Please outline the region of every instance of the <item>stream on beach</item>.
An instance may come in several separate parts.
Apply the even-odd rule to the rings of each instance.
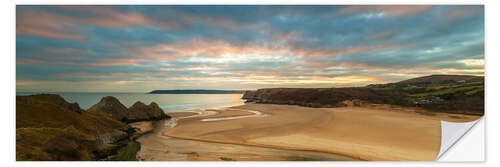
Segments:
[[[141,143],[141,150],[137,153],[138,160],[153,161],[217,161],[219,160],[230,161],[234,160],[239,161],[322,161],[345,160],[355,160],[349,157],[334,154],[309,151],[303,151],[280,149],[253,146],[232,144],[219,143],[182,139],[161,135],[166,131],[176,126],[178,120],[193,117],[213,115],[217,112],[209,111],[205,111],[204,109],[190,110],[198,115],[195,115],[175,118],[155,122],[153,131],[139,138],[137,141]],[[242,119],[247,117],[227,117],[220,119],[213,119],[209,121],[214,121],[232,119]],[[266,115],[257,111],[252,115],[258,117]]]

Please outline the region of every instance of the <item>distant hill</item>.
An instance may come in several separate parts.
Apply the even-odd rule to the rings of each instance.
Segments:
[[[249,102],[296,105],[311,107],[341,107],[351,105],[361,105],[362,103],[383,104],[387,104],[405,106],[420,107],[437,112],[458,113],[463,114],[480,115],[484,115],[484,77],[460,75],[433,75],[423,77],[415,78],[394,83],[382,84],[372,84],[365,87],[335,88],[269,88],[259,89],[255,91],[246,91],[242,98]]]
[[[408,87],[421,86],[452,85],[458,85],[466,83],[470,84],[471,83],[477,83],[484,82],[484,77],[482,76],[460,75],[431,75],[427,76],[419,77],[393,83],[379,84],[373,84],[367,85],[367,87],[376,88],[386,88],[393,87],[391,88],[400,87]]]
[[[414,78],[398,82],[395,84],[406,84],[425,83],[439,83],[452,81],[459,82],[475,80],[477,81],[484,80],[484,77],[480,76],[462,75],[429,75],[431,76],[426,76],[422,77]]]
[[[404,95],[400,92],[388,90],[379,90],[363,87],[351,87],[349,88],[269,88],[259,89],[255,91],[247,91],[242,98],[247,100],[247,102],[267,103],[278,104],[284,104],[297,105],[311,107],[341,107],[345,106],[344,101],[359,100],[372,103],[387,104],[403,104],[407,101],[404,100]]]
[[[207,90],[198,89],[194,90],[154,90],[148,93],[151,94],[242,94],[246,91],[242,90]]]

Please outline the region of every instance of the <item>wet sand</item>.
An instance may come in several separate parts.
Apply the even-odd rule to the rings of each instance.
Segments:
[[[130,126],[137,129],[138,131],[138,133],[145,133],[150,131],[153,130],[154,126],[154,123],[156,122],[150,121],[143,121],[141,122],[137,122],[128,124],[130,125]]]
[[[350,160],[357,160],[350,157],[328,153],[280,149],[243,145],[219,143],[215,142],[207,142],[195,140],[190,140],[164,136],[163,132],[167,131],[177,124],[172,122],[179,120],[195,116],[205,117],[205,114],[196,115],[183,113],[185,114],[175,113],[177,114],[169,114],[174,118],[167,120],[157,121],[152,133],[149,133],[136,140],[141,143],[141,150],[137,153],[138,160],[157,161],[281,161],[313,161]],[[221,116],[233,116],[236,114],[220,111]],[[147,122],[142,122],[134,125],[134,127],[147,126]],[[240,114],[249,114],[240,112]]]
[[[197,115],[197,113],[191,112],[170,112],[166,114],[170,115],[168,116],[175,117],[181,117],[190,116]]]
[[[366,160],[399,160],[422,161],[435,160],[440,148],[441,120],[456,122],[466,122],[480,118],[476,116],[427,112],[419,109],[407,108],[399,108],[384,106],[358,107],[328,108],[312,108],[288,105],[260,104],[245,104],[247,105],[233,107],[229,109],[217,111],[201,116],[192,116],[177,120],[176,126],[162,131],[163,137],[215,143],[224,143],[253,146],[251,149],[266,147],[281,149],[303,150],[341,155]],[[267,116],[251,117],[243,117],[236,119],[221,119],[213,121],[201,121],[208,118],[213,119],[239,116],[235,111],[244,111],[246,110],[256,111]],[[252,157],[244,160],[267,160],[263,157]],[[155,144],[162,143],[164,139],[158,139]],[[240,116],[248,116],[255,113],[247,113]],[[144,155],[149,151],[143,151]],[[221,151],[215,151],[214,154]]]

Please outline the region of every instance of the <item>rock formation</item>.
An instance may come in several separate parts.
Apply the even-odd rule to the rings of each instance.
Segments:
[[[149,120],[158,120],[167,118],[171,118],[169,116],[165,114],[163,110],[155,103],[153,102],[149,105],[145,105],[145,104],[139,101],[138,101],[129,108],[128,111],[127,121],[130,122],[142,121]]]
[[[106,96],[108,97],[103,97],[99,102],[87,110],[90,111],[100,111],[104,112],[110,117],[116,120],[122,121],[121,120],[127,119],[127,109],[117,98],[110,96]]]
[[[127,123],[142,121],[159,120],[163,119],[170,118],[170,116],[166,115],[162,109],[155,103],[153,101],[150,105],[146,105],[139,101],[135,103],[128,109],[122,104],[121,104],[119,100],[111,96],[106,97],[102,98],[100,102],[91,107],[88,111],[90,112],[94,112],[98,111],[103,112],[108,114],[108,116],[116,120],[121,121]]]

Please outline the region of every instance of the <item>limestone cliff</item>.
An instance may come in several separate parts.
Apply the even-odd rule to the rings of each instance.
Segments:
[[[108,97],[103,97],[99,102],[87,110],[91,112],[100,111],[105,112],[108,116],[116,120],[122,121],[121,120],[127,119],[127,113],[128,111],[126,107],[116,98],[111,96],[106,96]]]
[[[89,108],[88,112],[103,112],[113,119],[127,123],[142,121],[158,120],[163,119],[170,118],[170,116],[166,115],[162,109],[155,103],[153,101],[150,105],[146,105],[139,101],[134,104],[129,108],[126,108],[116,97],[108,96],[101,99],[100,102]]]
[[[139,101],[138,101],[129,108],[128,109],[128,113],[127,120],[128,122],[132,122],[148,120],[158,120],[168,118],[170,118],[170,116],[166,115],[162,109],[155,103],[153,102],[149,105],[145,105],[145,104]]]

